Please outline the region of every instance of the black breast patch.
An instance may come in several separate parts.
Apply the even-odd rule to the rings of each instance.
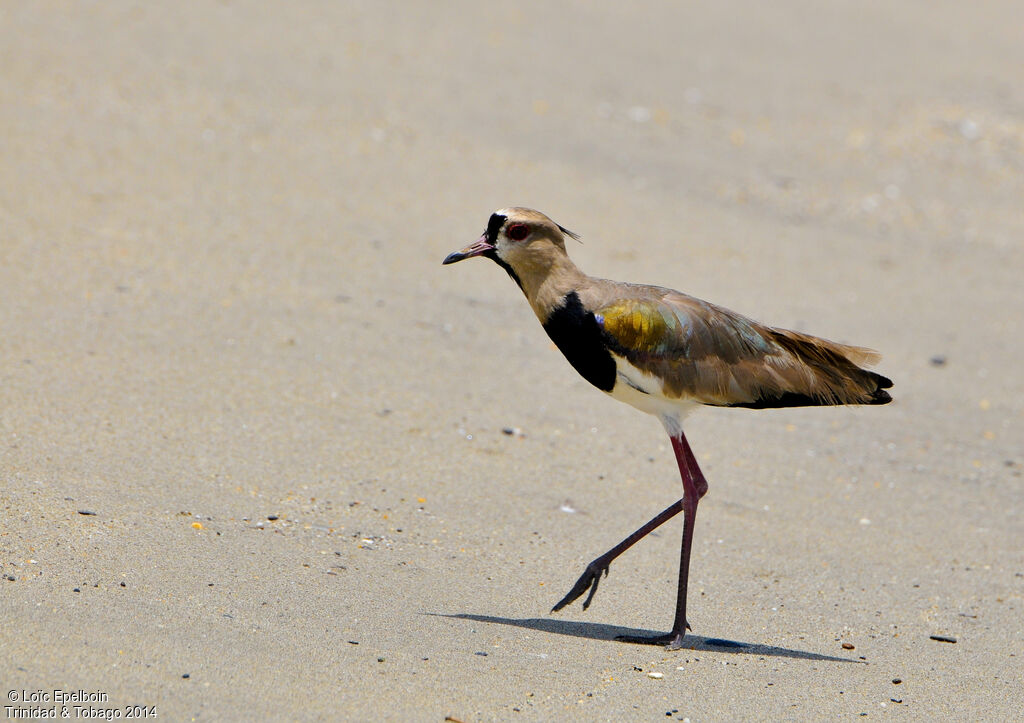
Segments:
[[[555,309],[549,316],[543,327],[549,336],[570,363],[585,379],[596,387],[609,393],[615,386],[617,374],[616,364],[603,339],[603,332],[593,314],[585,310],[578,295],[575,291],[565,296],[563,305]]]

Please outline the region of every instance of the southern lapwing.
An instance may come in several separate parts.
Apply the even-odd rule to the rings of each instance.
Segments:
[[[519,285],[546,332],[568,361],[589,382],[612,397],[658,417],[669,434],[682,479],[683,497],[590,564],[566,596],[553,607],[556,612],[590,591],[582,606],[587,609],[612,561],[639,540],[682,510],[684,521],[675,616],[670,633],[651,637],[625,636],[621,640],[680,648],[688,626],[686,615],[688,571],[696,509],[708,486],[684,434],[682,421],[698,405],[759,409],[798,406],[880,404],[890,403],[891,380],[858,365],[875,363],[880,355],[868,349],[844,345],[801,333],[769,327],[721,307],[666,288],[592,278],[583,273],[568,257],[564,237],[578,237],[540,212],[525,208],[504,208],[491,215],[485,232],[477,241],[443,259],[446,265],[479,255],[495,261]]]

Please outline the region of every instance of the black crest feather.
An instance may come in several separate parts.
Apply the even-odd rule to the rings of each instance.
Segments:
[[[580,241],[580,235],[558,224],[558,227],[562,233],[576,241]]]

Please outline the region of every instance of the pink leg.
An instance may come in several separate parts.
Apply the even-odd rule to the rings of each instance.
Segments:
[[[676,611],[673,628],[670,633],[650,638],[629,636],[622,636],[617,639],[627,642],[667,645],[672,650],[680,647],[688,625],[686,621],[686,603],[688,574],[694,522],[698,501],[708,492],[708,485],[684,435],[680,430],[678,436],[670,436],[684,488],[684,497],[664,510],[609,551],[592,561],[567,595],[553,609],[554,613],[579,598],[589,587],[590,592],[583,606],[586,610],[596,592],[602,571],[607,575],[610,563],[632,545],[681,511],[684,511],[684,528],[682,541]]]
[[[589,588],[590,592],[583,604],[583,610],[587,609],[596,593],[602,572],[607,576],[610,563],[634,544],[659,526],[683,510],[683,500],[681,499],[671,505],[611,549],[588,564],[584,572],[574,585],[572,589],[552,608],[552,612],[557,612],[579,598]]]
[[[685,632],[689,627],[686,617],[686,606],[689,566],[695,517],[699,500],[708,490],[708,484],[700,469],[684,434],[680,431],[679,435],[671,437],[679,468],[684,491],[681,504],[684,515],[684,527],[681,548],[676,608],[673,627],[670,633],[651,637],[635,636],[621,636],[616,639],[626,642],[666,645],[667,649],[677,649],[681,647]]]

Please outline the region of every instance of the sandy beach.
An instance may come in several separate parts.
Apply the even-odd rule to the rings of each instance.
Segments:
[[[111,2],[11,2],[0,8],[0,685],[7,719],[64,706],[75,720],[94,708],[153,720],[621,720],[1018,719],[1024,706],[1024,295],[1024,51],[1017,3],[804,3],[616,6],[588,3]],[[690,582],[690,648],[676,652],[615,642],[615,635],[668,629],[673,611],[681,523],[677,519],[616,561],[590,608],[548,613],[591,560],[678,497],[681,489],[669,442],[657,421],[596,392],[567,365],[502,269],[482,259],[442,268],[443,256],[477,238],[495,208],[534,206],[583,237],[568,252],[590,275],[673,287],[773,325],[878,349],[896,401],[884,407],[699,411],[685,430],[711,485],[697,522]]]

